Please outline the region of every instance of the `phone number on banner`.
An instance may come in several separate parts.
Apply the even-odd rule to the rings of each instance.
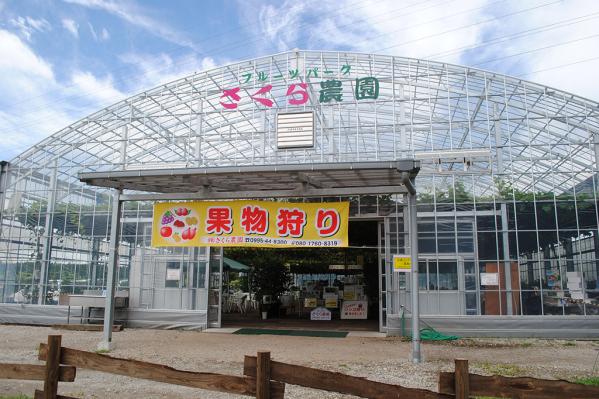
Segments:
[[[342,240],[317,240],[295,239],[281,238],[259,237],[235,236],[227,236],[225,237],[204,237],[201,239],[202,243],[210,245],[246,245],[250,246],[257,245],[282,246],[295,246],[318,247],[336,247],[342,245]]]

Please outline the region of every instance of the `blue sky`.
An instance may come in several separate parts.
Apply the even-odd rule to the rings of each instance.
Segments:
[[[189,74],[228,63],[296,48],[370,52],[431,59],[472,66],[520,77],[568,91],[599,101],[599,1],[593,0],[418,0],[382,0],[372,1],[342,0],[327,2],[314,0],[278,1],[239,0],[208,1],[176,0],[121,0],[0,0],[0,131],[4,140],[0,141],[0,159],[10,159],[54,132],[93,112],[136,93]]]

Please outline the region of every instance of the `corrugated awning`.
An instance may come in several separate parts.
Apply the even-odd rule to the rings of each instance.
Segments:
[[[290,197],[311,196],[404,193],[410,190],[410,180],[416,176],[420,168],[420,161],[410,159],[391,162],[326,163],[303,165],[281,165],[168,169],[131,170],[85,173],[79,175],[80,181],[96,186],[144,192],[149,194],[127,194],[124,199],[192,199],[197,198],[216,199]]]

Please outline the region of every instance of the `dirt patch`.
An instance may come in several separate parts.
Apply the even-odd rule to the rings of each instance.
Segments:
[[[390,383],[435,390],[439,371],[453,370],[453,359],[458,358],[469,358],[472,371],[481,374],[501,373],[570,380],[590,376],[599,345],[593,341],[538,340],[534,339],[510,340],[481,339],[456,341],[449,343],[423,343],[424,364],[415,365],[410,362],[410,343],[397,338],[325,338],[274,336],[249,336],[218,333],[204,333],[188,331],[127,329],[113,334],[116,348],[110,355],[154,362],[185,370],[214,372],[232,375],[242,375],[243,355],[250,354],[255,355],[258,350],[269,350],[275,360],[336,371]],[[123,398],[230,398],[235,396],[158,383],[78,369],[75,383],[60,383],[59,393],[84,398],[118,397]],[[0,326],[0,362],[37,363],[37,347],[40,342],[45,342],[49,334],[63,334],[63,346],[94,352],[101,337],[101,332],[59,331],[42,327],[20,326]],[[0,380],[0,396],[21,393],[30,395],[42,384],[38,382]],[[286,398],[341,398],[346,396],[288,386]]]

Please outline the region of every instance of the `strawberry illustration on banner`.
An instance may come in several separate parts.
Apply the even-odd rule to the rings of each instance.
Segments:
[[[198,229],[198,217],[197,212],[187,207],[169,207],[163,212],[161,212],[159,235],[166,245],[183,243],[191,241],[196,237],[196,233]]]

